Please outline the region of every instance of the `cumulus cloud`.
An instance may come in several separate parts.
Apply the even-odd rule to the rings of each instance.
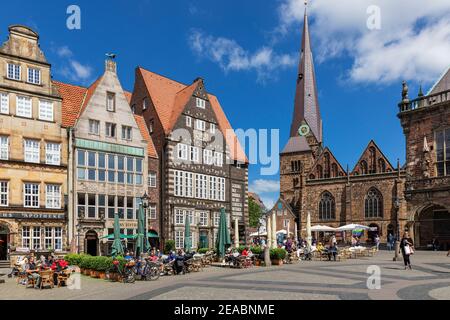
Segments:
[[[349,57],[354,61],[348,73],[348,77],[354,82],[387,83],[397,82],[402,79],[429,82],[434,81],[450,64],[450,0],[435,0],[431,2],[425,2],[421,0],[342,0],[338,1],[320,0],[311,1],[308,11],[312,21],[311,28],[311,33],[315,41],[316,55],[319,62],[339,57]],[[304,0],[283,0],[278,9],[279,19],[279,24],[275,31],[279,34],[284,35],[300,26],[303,21],[304,11]],[[373,17],[373,5],[380,10],[380,29],[369,29],[366,22]]]
[[[264,46],[252,53],[245,49],[234,40],[222,37],[214,37],[198,30],[193,30],[189,37],[189,41],[192,51],[199,56],[210,60],[218,64],[225,72],[234,71],[253,70],[257,72],[259,82],[263,81],[274,76],[273,71],[290,67],[296,64],[296,54],[279,54],[275,52],[272,47]]]
[[[74,82],[78,82],[84,85],[92,83],[92,74],[93,68],[87,64],[83,64],[74,58],[74,54],[73,53],[68,46],[61,46],[53,49],[61,60],[61,63],[62,67],[57,68],[56,72],[60,74],[64,77]]]
[[[250,191],[258,194],[275,192],[279,192],[279,181],[274,180],[260,179],[256,179],[250,184],[249,189]]]

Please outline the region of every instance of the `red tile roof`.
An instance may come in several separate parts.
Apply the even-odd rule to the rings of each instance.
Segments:
[[[87,90],[87,88],[79,86],[64,83],[57,81],[53,81],[53,83],[57,88],[59,92],[63,99],[62,108],[62,127],[74,127],[75,123],[79,116]]]
[[[148,143],[148,148],[147,152],[149,157],[156,158],[158,158],[155,146],[154,145],[146,124],[144,119],[143,116],[138,115],[134,115],[137,124],[143,137]]]
[[[184,107],[191,96],[197,85],[197,81],[189,86],[183,84],[152,72],[139,67],[138,69],[143,78],[153,104],[163,127],[166,135],[170,133],[176,121],[182,112]],[[248,160],[218,100],[214,95],[208,94],[209,99],[213,110],[216,116],[220,130],[224,133],[225,139],[230,150],[230,155],[233,160],[248,163]]]

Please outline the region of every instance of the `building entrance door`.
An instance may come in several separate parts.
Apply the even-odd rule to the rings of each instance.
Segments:
[[[96,232],[92,230],[91,230],[86,233],[85,241],[86,245],[85,252],[90,255],[93,256],[97,256],[98,254],[98,236]]]
[[[7,226],[3,225],[0,224],[0,260],[8,260],[8,246],[9,234],[9,230]]]

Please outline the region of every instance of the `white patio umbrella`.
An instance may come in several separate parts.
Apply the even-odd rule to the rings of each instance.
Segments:
[[[257,233],[259,232],[253,232],[255,233],[251,233],[250,236],[250,237],[263,236],[267,236],[267,232],[263,232]]]
[[[306,227],[307,235],[307,244],[308,252],[310,252],[311,248],[312,241],[311,226],[311,219],[310,212],[308,212],[307,217]]]
[[[287,231],[284,229],[277,231],[276,234],[282,233],[283,234],[287,234]]]
[[[369,227],[367,226],[356,224],[349,224],[337,228],[336,231],[351,231],[355,229],[369,229]]]
[[[312,226],[311,229],[312,232],[334,232],[337,230],[334,228],[329,226],[321,225],[315,225],[317,226]]]

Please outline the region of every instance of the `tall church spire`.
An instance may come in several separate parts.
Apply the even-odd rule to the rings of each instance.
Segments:
[[[308,18],[306,7],[305,6],[304,22],[300,60],[298,68],[298,72],[294,105],[294,110],[290,133],[291,138],[297,136],[300,126],[306,122],[312,133],[320,144],[322,141],[322,120],[320,114],[316,81],[313,58],[310,41]],[[304,5],[307,5],[306,0]]]

